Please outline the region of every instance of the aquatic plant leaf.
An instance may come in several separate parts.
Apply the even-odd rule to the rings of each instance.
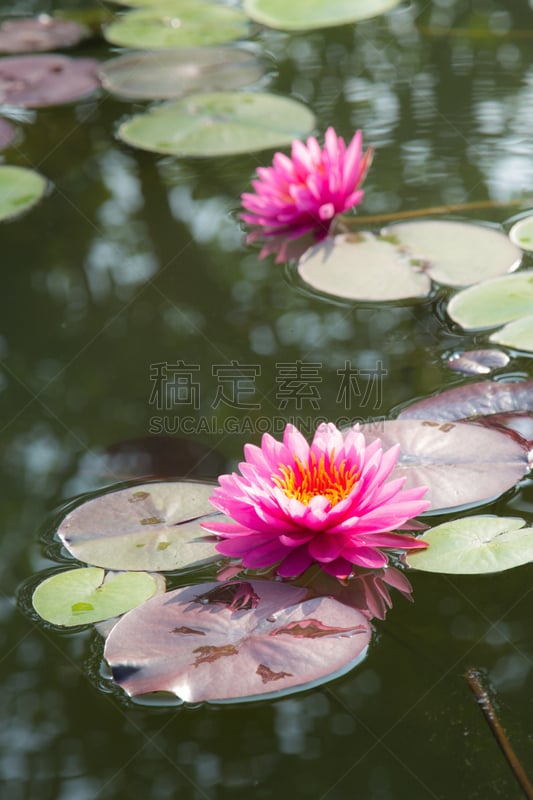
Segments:
[[[444,422],[451,421],[470,420],[483,426],[496,429],[522,443],[529,449],[533,444],[533,381],[523,381],[510,383],[483,381],[453,388],[424,399],[404,408],[398,415],[399,419],[430,419]]]
[[[15,137],[16,133],[16,129],[6,120],[0,117],[0,151],[7,148],[11,144]]]
[[[531,314],[533,309],[533,268],[515,274],[486,281],[480,284],[461,291],[452,298],[447,307],[447,312],[451,319],[466,330],[484,329],[498,326]]]
[[[459,352],[451,356],[447,362],[448,367],[454,371],[464,374],[471,375],[477,375],[488,374],[507,365],[510,360],[509,356],[500,350],[490,349],[475,350]]]
[[[208,515],[213,515],[213,509],[208,500],[213,487],[207,483],[184,482],[158,482],[139,485],[95,497],[72,510],[61,522],[57,534],[69,552],[83,562],[116,570],[168,571],[211,562],[221,558],[215,550],[215,542],[200,527],[200,522]]]
[[[322,293],[346,299],[365,301],[383,301],[425,297],[430,293],[431,281],[422,271],[412,268],[407,257],[402,254],[395,245],[370,233],[360,233],[329,237],[306,252],[300,260],[298,267],[298,273],[305,284]]]
[[[43,197],[47,187],[47,181],[43,176],[32,170],[20,167],[0,165],[0,220],[6,220],[17,216],[27,211]]]
[[[533,215],[529,215],[516,222],[509,231],[509,237],[514,244],[522,249],[529,252],[533,251]]]
[[[51,17],[46,14],[41,14],[37,17],[29,18],[7,19],[0,24],[0,53],[11,53],[36,52],[70,47],[76,45],[88,35],[87,29],[76,22]]]
[[[284,0],[244,0],[244,9],[255,21],[268,27],[283,30],[311,30],[351,23],[377,16],[390,10],[399,5],[400,0],[359,0],[355,2],[351,0],[330,0],[326,3],[322,0],[292,0],[288,2]]]
[[[265,93],[237,92],[222,92],[190,95],[177,102],[163,105],[143,114],[132,117],[120,126],[118,133],[119,138],[131,146],[155,152],[186,156],[197,156],[202,157],[226,155],[284,146],[296,138],[301,138],[311,131],[315,122],[313,114],[303,105],[290,99]]]
[[[34,591],[32,601],[34,608],[41,617],[52,624],[68,627],[97,622],[121,615],[146,601],[157,592],[157,583],[154,577],[144,572],[122,572],[104,581],[105,570],[93,567],[70,570],[53,575],[42,582]]]
[[[533,352],[533,314],[519,318],[513,321],[504,326],[489,337],[490,341],[525,352]]]
[[[503,232],[484,225],[446,220],[420,220],[392,224],[381,231],[383,235],[394,237],[400,247],[405,249],[409,256],[424,265],[429,276],[435,281],[445,285],[458,287],[471,285],[510,272],[518,267],[522,257],[522,253]]]
[[[400,455],[396,466],[391,474],[392,478],[406,477],[405,488],[424,485],[429,487],[428,495],[424,496],[432,502],[428,513],[478,504],[495,498],[515,485],[528,470],[527,452],[524,446],[498,431],[483,428],[479,425],[462,422],[441,422],[433,420],[416,420],[400,419],[362,425],[367,441],[380,439],[385,449],[397,443],[400,445]]]
[[[235,89],[252,83],[260,78],[263,73],[263,69],[258,59],[254,54],[242,49],[223,47],[203,47],[164,51],[128,53],[106,62],[100,67],[100,76],[103,86],[110,92],[124,98],[143,99],[165,99],[178,98],[197,91],[203,92]]]
[[[213,3],[175,2],[160,2],[155,7],[137,9],[124,14],[104,29],[104,36],[108,42],[119,46],[152,50],[202,46],[222,43],[244,37],[248,32],[250,19],[238,9]]]
[[[533,561],[533,528],[529,526],[520,518],[481,515],[467,517],[437,526],[427,532],[421,537],[431,545],[425,550],[421,550],[408,556],[407,562],[410,567],[424,571],[453,574],[477,574],[503,571]]]
[[[447,421],[464,420],[464,419],[511,412],[533,412],[533,380],[527,381],[507,382],[483,381],[459,386],[443,391],[405,407],[398,415],[398,419],[425,419]]]
[[[42,55],[13,56],[0,59],[0,103],[27,108],[36,108],[56,105],[73,101],[93,92],[100,86],[97,76],[98,61],[89,58],[75,59],[55,54],[40,54]]]
[[[354,666],[365,656],[371,633],[370,623],[360,612],[329,597],[308,598],[307,589],[276,582],[251,580],[245,582],[233,581],[229,584],[208,583],[185,587],[153,598],[124,617],[117,623],[106,642],[104,656],[111,667],[114,680],[131,696],[161,691],[173,693],[186,702],[248,700],[284,694],[319,684]],[[231,607],[237,593],[249,596],[249,601],[239,608]]]

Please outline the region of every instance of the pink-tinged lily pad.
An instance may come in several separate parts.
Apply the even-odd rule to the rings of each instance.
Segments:
[[[0,118],[0,150],[7,148],[11,144],[14,139],[16,134],[16,130],[7,120]]]
[[[200,522],[214,513],[208,500],[213,487],[206,483],[184,482],[159,482],[137,485],[91,499],[71,511],[60,524],[57,534],[69,552],[83,562],[115,570],[169,571],[212,562],[220,559],[213,540],[200,526]]]
[[[493,414],[477,418],[476,423],[502,432],[510,436],[521,443],[531,451],[533,447],[533,412],[525,412],[521,413],[507,412],[508,413]],[[530,462],[532,461],[533,453],[530,453]]]
[[[8,19],[0,25],[0,52],[9,53],[33,52],[59,49],[73,46],[77,44],[88,35],[87,28],[73,21],[52,18],[45,13],[33,18]]]
[[[484,381],[457,387],[439,393],[408,406],[402,410],[398,416],[399,419],[425,419],[443,421],[451,421],[462,420],[509,412],[514,413],[533,412],[533,380],[509,383]]]
[[[245,50],[227,47],[199,47],[165,51],[127,53],[101,65],[100,76],[103,85],[108,91],[121,97],[137,99],[173,99],[198,91],[206,92],[210,91],[234,89],[251,84],[260,78],[263,73],[263,68],[255,55]]]
[[[488,374],[495,370],[503,368],[509,363],[510,359],[508,355],[500,350],[488,349],[465,351],[453,355],[448,359],[447,364],[450,369],[456,372],[469,375],[475,375]]]
[[[499,432],[468,423],[402,419],[362,425],[367,441],[380,439],[385,450],[397,442],[400,446],[400,453],[397,465],[391,474],[393,478],[406,477],[405,488],[423,485],[430,487],[426,498],[432,502],[428,513],[476,505],[494,499],[511,488],[524,476],[528,469],[527,450],[522,444]]]
[[[0,103],[27,108],[35,108],[56,105],[74,101],[95,91],[99,86],[97,74],[98,62],[93,59],[73,59],[65,56],[53,54],[27,56],[13,56],[0,59]]]
[[[170,692],[186,702],[248,700],[280,695],[309,688],[341,674],[356,665],[365,656],[371,634],[370,622],[360,612],[329,597],[308,598],[307,589],[276,582],[252,580],[222,584],[214,582],[185,587],[151,599],[121,619],[106,640],[104,655],[112,670],[114,680],[131,696],[157,692]]]

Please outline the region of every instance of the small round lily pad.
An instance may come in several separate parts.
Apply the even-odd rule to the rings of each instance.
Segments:
[[[177,0],[174,2],[160,3],[152,8],[142,8],[127,12],[104,29],[104,35],[107,41],[118,46],[152,50],[212,45],[230,41],[244,37],[249,31],[249,18],[238,9],[213,3],[194,3]]]
[[[229,90],[253,83],[263,74],[262,66],[254,54],[242,49],[223,47],[203,47],[164,51],[144,51],[127,54],[104,63],[100,70],[100,77],[103,85],[108,91],[121,97],[137,99],[167,99],[178,98],[197,91]]]
[[[469,375],[478,375],[487,374],[507,366],[510,360],[508,355],[499,350],[489,349],[480,349],[455,353],[448,359],[447,364],[450,369],[456,372]]]
[[[478,515],[464,518],[440,525],[424,533],[421,539],[429,543],[429,547],[407,557],[407,562],[411,567],[425,571],[452,574],[479,574],[497,572],[512,568],[533,561],[533,527],[527,527],[524,520],[519,518]]]
[[[290,0],[245,0],[244,9],[255,21],[272,28],[284,30],[311,30],[351,23],[377,16],[390,10],[399,5],[401,0],[334,0]]]
[[[461,291],[452,298],[447,308],[448,315],[465,330],[484,329],[501,325],[531,314],[533,310],[533,270],[529,269],[515,274],[489,280]]]
[[[127,120],[119,128],[118,137],[129,145],[154,152],[189,157],[203,157],[229,155],[283,146],[310,133],[315,123],[314,117],[307,107],[297,101],[266,93],[238,92],[220,92],[190,95],[174,103],[166,104]]]
[[[100,86],[97,74],[98,62],[93,59],[75,59],[53,53],[27,56],[13,56],[0,59],[0,103],[27,108],[36,108],[61,104],[74,101],[96,90]]]
[[[0,169],[0,220],[6,220],[17,216],[28,210],[42,198],[47,188],[47,181],[42,175],[30,169],[12,166],[2,165]]]
[[[149,599],[157,593],[158,585],[155,577],[145,572],[123,572],[104,581],[105,570],[93,567],[70,570],[56,574],[42,582],[36,589],[32,598],[33,607],[41,617],[52,624],[68,627],[98,622],[121,615]]]
[[[74,46],[88,35],[87,28],[74,21],[53,18],[46,14],[42,14],[36,17],[28,18],[8,19],[0,24],[0,53],[25,53],[52,50]]]

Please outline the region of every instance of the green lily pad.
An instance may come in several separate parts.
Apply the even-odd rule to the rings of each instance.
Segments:
[[[421,220],[394,224],[382,230],[382,234],[393,237],[398,246],[406,250],[410,257],[424,265],[428,275],[435,281],[444,285],[457,287],[466,286],[496,277],[512,271],[518,267],[522,257],[522,253],[503,232],[484,225],[448,220]]]
[[[155,577],[145,572],[134,572],[120,573],[104,581],[105,569],[90,567],[71,570],[54,575],[41,583],[34,592],[32,600],[34,608],[41,617],[52,624],[68,627],[93,623],[121,615],[141,604],[156,594],[158,586]]]
[[[132,117],[120,126],[117,137],[131,146],[159,153],[199,157],[229,155],[283,146],[310,133],[315,123],[314,115],[303,105],[293,100],[266,93],[236,92],[221,92],[191,95],[177,102],[161,106],[146,113]]]
[[[533,312],[533,270],[528,270],[486,281],[478,285],[470,287],[460,292],[451,299],[447,309],[449,316],[465,330],[473,330],[494,327],[516,320]]]
[[[400,0],[327,0],[290,0],[245,0],[244,9],[252,19],[259,23],[272,28],[284,30],[311,30],[351,23],[377,16],[390,10],[399,5]]]
[[[0,220],[10,219],[19,215],[28,210],[42,198],[47,188],[47,181],[41,174],[29,169],[20,167],[1,165],[0,170]]]
[[[248,35],[249,19],[237,9],[212,3],[167,2],[158,4],[152,8],[142,8],[126,13],[105,28],[104,37],[112,44],[140,49],[168,49],[216,44],[238,39]]]
[[[212,537],[207,536],[199,523],[207,516],[212,516],[213,508],[208,500],[214,488],[208,484],[184,482],[158,482],[139,485],[95,497],[72,510],[60,524],[57,533],[67,549],[73,556],[86,563],[117,570],[169,571],[211,562],[220,559]]]
[[[533,352],[533,314],[521,318],[509,323],[499,330],[490,336],[490,341],[518,350],[528,352]]]
[[[533,214],[520,220],[513,225],[509,232],[509,237],[513,243],[523,250],[533,252]]]
[[[526,525],[525,521],[520,518],[479,515],[460,519],[440,525],[426,532],[421,538],[431,545],[427,548],[407,556],[407,562],[410,567],[425,571],[452,574],[479,574],[503,571],[533,561],[533,528]]]
[[[431,282],[425,273],[412,267],[407,257],[394,245],[369,233],[331,237],[314,246],[303,255],[298,266],[299,275],[306,284],[321,293],[352,300],[367,301],[382,301],[426,297],[431,289]]]
[[[209,91],[234,89],[252,83],[260,78],[263,73],[263,68],[254,54],[242,49],[223,47],[206,47],[164,51],[145,51],[127,54],[104,63],[100,70],[100,77],[103,85],[108,91],[121,97],[137,99],[163,99],[178,98],[196,91]]]

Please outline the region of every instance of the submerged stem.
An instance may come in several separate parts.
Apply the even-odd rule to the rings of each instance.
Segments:
[[[525,797],[529,800],[533,800],[533,786],[525,772],[509,741],[505,732],[498,718],[486,687],[482,671],[476,668],[469,668],[463,676],[475,697],[496,740],[524,793]]]

